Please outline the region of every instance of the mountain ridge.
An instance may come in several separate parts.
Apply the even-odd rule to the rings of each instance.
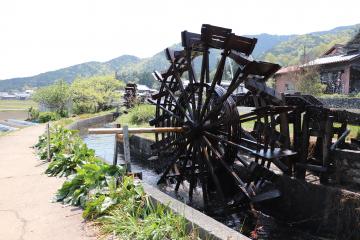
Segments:
[[[0,81],[0,91],[39,87],[48,85],[60,79],[70,82],[79,77],[88,77],[97,75],[116,74],[117,78],[121,79],[127,82],[131,81],[145,84],[150,86],[154,84],[151,74],[152,70],[163,70],[167,68],[168,63],[162,51],[148,58],[140,58],[136,56],[125,54],[115,58],[103,62],[95,61],[91,61],[74,65],[67,67],[38,74],[33,76],[7,79]],[[302,61],[303,50],[303,46],[307,46],[309,51],[309,58],[318,57],[322,50],[335,43],[342,43],[349,40],[356,32],[360,28],[360,24],[344,26],[336,27],[330,30],[314,32],[298,35],[294,34],[288,35],[276,35],[264,33],[253,35],[245,35],[245,36],[258,38],[258,42],[252,54],[255,59],[273,62],[283,65],[295,64]],[[214,67],[217,61],[216,57],[210,57],[210,66]],[[182,46],[178,43],[169,47],[173,49],[178,49]]]

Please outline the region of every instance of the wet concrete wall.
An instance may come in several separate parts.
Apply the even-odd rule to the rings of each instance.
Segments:
[[[264,212],[286,222],[291,225],[312,230],[322,235],[327,235],[331,238],[342,239],[360,239],[360,194],[337,188],[313,184],[293,179],[286,176],[281,176],[276,183],[278,189],[283,193],[279,199],[262,203],[262,205],[257,207]]]
[[[147,163],[148,161],[146,160],[152,156],[151,146],[154,142],[153,140],[147,139],[137,135],[131,135],[129,139],[130,143],[130,148],[132,156],[134,156],[134,158],[139,159],[144,162]]]
[[[339,184],[343,185],[348,186],[359,191],[360,191],[360,151],[347,149],[336,149],[333,153],[333,157],[336,162],[336,180]]]

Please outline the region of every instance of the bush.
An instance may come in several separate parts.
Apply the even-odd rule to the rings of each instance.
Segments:
[[[54,112],[41,112],[40,114],[39,112],[38,121],[41,123],[46,123],[46,122],[59,120],[61,117],[58,113]]]
[[[318,69],[314,67],[309,67],[305,69],[302,69],[301,73],[297,77],[297,90],[304,94],[308,94],[316,96],[320,95],[325,92],[326,86],[320,82],[320,75]]]
[[[70,205],[85,207],[91,195],[101,193],[105,193],[109,185],[109,182],[113,181],[124,174],[124,169],[120,166],[113,166],[100,161],[93,163],[87,163],[76,169],[77,173],[71,177],[66,181],[58,191],[56,195],[56,200],[61,201],[66,204],[72,204]]]
[[[33,121],[38,121],[39,116],[40,112],[35,108],[34,107],[30,107],[28,110],[28,120]]]
[[[64,81],[60,80],[55,83],[55,84],[44,87],[38,89],[33,96],[34,101],[45,107],[54,111],[61,115],[66,112],[67,106],[71,100],[71,92],[69,84],[68,84]]]
[[[143,104],[144,105],[139,105],[133,108],[130,112],[130,123],[138,125],[145,123],[146,123],[153,118],[154,118],[155,111],[155,107],[153,105]]]
[[[115,91],[120,89],[123,84],[121,81],[115,79],[111,74],[107,76],[96,76],[88,78],[79,78],[74,81],[71,86],[72,95],[73,103],[73,109],[74,113],[78,114],[85,113],[93,113],[110,109],[114,101],[118,100],[121,96]]]
[[[74,130],[69,130],[61,126],[55,126],[50,129],[50,158],[51,158],[56,154],[60,153],[69,152],[72,148],[74,142],[79,141],[81,140]],[[38,154],[41,160],[42,159],[43,160],[47,158],[47,139],[45,134],[41,136],[40,135],[38,142],[35,146],[38,150]]]

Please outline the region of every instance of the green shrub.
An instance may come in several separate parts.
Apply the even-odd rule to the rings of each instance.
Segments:
[[[78,114],[85,113],[93,113],[110,109],[114,101],[117,101],[120,97],[116,90],[119,90],[124,83],[116,79],[115,79],[113,75],[107,75],[105,76],[95,76],[87,78],[79,78],[75,79],[71,86],[72,97],[73,103],[73,109],[74,113]]]
[[[50,158],[52,158],[55,154],[62,153],[70,153],[70,152],[72,148],[75,143],[81,141],[80,137],[76,134],[76,131],[70,130],[67,129],[61,126],[55,126],[50,129]],[[47,138],[45,134],[40,136],[38,142],[35,146],[38,150],[38,154],[40,158],[40,159],[45,160],[47,157]]]
[[[47,174],[51,176],[68,176],[76,173],[76,169],[82,165],[89,162],[94,162],[98,161],[95,156],[94,150],[87,148],[86,144],[80,142],[75,143],[77,144],[73,144],[73,149],[67,153],[62,152],[54,155],[51,162],[45,172]]]
[[[40,123],[46,123],[46,122],[59,120],[61,117],[58,113],[54,112],[40,112],[39,115],[38,119]]]
[[[142,188],[139,184],[135,185],[133,179],[130,177],[125,177],[120,182],[118,187],[116,182],[112,177],[107,181],[108,187],[107,189],[100,193],[90,195],[89,200],[86,204],[83,214],[83,217],[89,219],[94,219],[106,213],[111,209],[118,204],[125,202],[125,201],[134,203],[140,199],[145,196],[144,192]],[[128,200],[131,198],[133,200]]]
[[[67,180],[58,191],[56,195],[56,200],[61,201],[66,204],[71,204],[71,205],[84,207],[89,198],[90,190],[92,194],[102,193],[108,186],[108,182],[118,178],[124,174],[124,170],[122,167],[109,165],[100,161],[93,163],[87,163],[76,169],[76,173]]]
[[[70,85],[64,81],[63,80],[59,80],[54,83],[54,84],[37,89],[33,96],[33,100],[38,103],[45,106],[46,107],[53,110],[61,115],[63,115],[61,113],[65,112],[71,99],[71,92]]]
[[[40,112],[35,108],[34,107],[30,107],[28,110],[28,120],[33,121],[38,120]]]
[[[155,111],[155,107],[153,105],[143,104],[144,105],[139,105],[133,108],[130,112],[130,122],[133,124],[139,125],[145,123],[146,123],[153,118],[154,118]]]

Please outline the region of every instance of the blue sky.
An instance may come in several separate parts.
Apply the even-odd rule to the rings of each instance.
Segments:
[[[149,57],[160,51],[167,46],[180,41],[180,31],[185,30],[199,32],[202,22],[230,28],[237,34],[256,34],[260,33],[281,34],[299,34],[322,30],[328,30],[338,26],[349,25],[360,23],[360,1],[350,0],[335,1],[315,0],[272,0],[239,0],[235,1],[220,0],[216,1],[188,0],[132,0],[128,1],[120,0],[0,0],[0,79],[15,77],[28,76],[88,61],[105,61],[123,54],[130,54],[142,57]]]

